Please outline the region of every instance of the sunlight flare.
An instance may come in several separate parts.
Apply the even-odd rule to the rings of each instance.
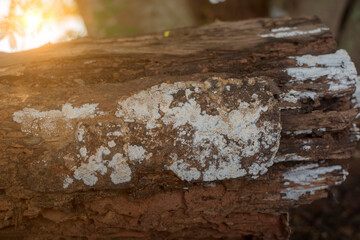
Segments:
[[[0,51],[9,52],[23,51],[39,47],[48,43],[54,43],[72,40],[78,37],[87,36],[87,31],[84,22],[77,10],[76,3],[72,0],[65,1],[63,0],[54,1],[34,0],[24,0],[17,2],[20,4],[13,7],[8,6],[8,12],[2,17],[6,20],[4,22],[9,26],[5,36],[0,41]]]
[[[25,12],[24,17],[24,24],[28,30],[32,31],[32,32],[37,30],[42,22],[43,22],[42,14],[40,12],[36,11],[27,11],[29,12]]]

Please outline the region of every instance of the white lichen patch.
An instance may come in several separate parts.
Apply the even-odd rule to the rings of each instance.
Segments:
[[[70,184],[72,184],[74,180],[68,175],[66,175],[66,177],[63,183],[63,187],[64,189],[68,188]]]
[[[143,147],[135,145],[126,144],[123,149],[124,153],[116,153],[113,155],[111,160],[104,158],[110,156],[111,152],[108,147],[101,146],[97,148],[96,153],[92,155],[88,158],[81,162],[81,165],[77,167],[76,166],[72,168],[74,175],[75,179],[83,181],[83,183],[89,186],[94,186],[98,181],[97,174],[104,175],[108,172],[108,168],[112,169],[110,176],[112,183],[117,184],[131,181],[131,170],[128,164],[128,161],[134,162],[140,164],[144,160],[150,158],[152,154],[147,154],[147,151]],[[88,151],[86,147],[80,147],[80,157],[86,158],[88,154]],[[116,146],[115,141],[108,141],[108,145],[111,149]],[[65,187],[66,182],[64,182]]]
[[[85,184],[91,186],[95,185],[98,180],[97,174],[99,174],[104,175],[107,171],[106,163],[107,161],[103,159],[104,156],[110,154],[110,150],[106,147],[101,146],[97,150],[95,154],[90,156],[88,160],[88,162],[82,162],[80,166],[74,170],[74,178],[78,180],[82,180]]]
[[[78,141],[81,142],[85,142],[84,136],[85,132],[85,131],[84,127],[80,125],[75,132],[75,136]]]
[[[96,115],[94,115],[96,111],[98,104],[85,104],[80,107],[72,107],[72,105],[70,104],[64,104],[62,107],[62,111],[61,111],[64,118],[71,119],[81,119],[90,117],[94,117]]]
[[[306,188],[302,187],[294,188],[285,188],[287,189],[280,192],[285,195],[282,198],[296,201],[294,200],[299,200],[300,197],[308,193],[311,195],[314,195],[316,191],[322,190],[324,189],[328,189],[328,186],[326,185],[321,185],[323,186],[310,187]]]
[[[115,147],[116,145],[115,141],[113,140],[112,140],[108,142],[108,146],[111,148]]]
[[[310,150],[311,148],[312,147],[308,145],[304,145],[303,147],[302,145],[302,149],[306,151]]]
[[[351,133],[351,138],[349,139],[353,142],[356,142],[360,140],[360,130],[358,126],[357,127],[356,123],[352,123],[352,125],[350,129]]]
[[[74,107],[70,104],[64,104],[61,110],[40,111],[33,108],[24,108],[23,110],[15,112],[13,115],[13,120],[21,125],[22,131],[26,133],[31,133],[35,135],[39,135],[50,136],[56,134],[56,131],[62,131],[59,129],[68,129],[72,130],[73,128],[71,120],[77,119],[94,118],[97,114],[97,104],[85,104],[80,107]]]
[[[308,129],[304,130],[297,130],[292,133],[296,135],[305,134],[312,134],[312,129]]]
[[[284,28],[280,28],[272,29],[271,32],[273,33],[265,34],[261,34],[258,36],[265,38],[270,38],[268,37],[275,38],[285,38],[303,35],[313,34],[317,34],[322,32],[325,31],[329,31],[329,28],[326,27],[318,28],[310,30],[296,30],[296,27],[291,28],[289,27],[282,27]]]
[[[292,78],[287,84],[297,83],[301,83],[307,80],[314,81],[321,77],[326,76],[329,81],[329,86],[328,91],[334,91],[343,90],[355,85],[356,78],[357,74],[354,64],[345,50],[339,50],[334,53],[330,54],[326,54],[317,56],[307,55],[295,57],[288,57],[292,59],[296,59],[298,67],[290,68],[286,69],[286,71]]]
[[[283,93],[280,94],[280,100],[283,101],[293,103],[297,103],[299,100],[304,99],[310,99],[314,100],[315,98],[318,94],[315,92],[310,91],[306,91],[302,92],[294,90],[290,90],[289,92]]]
[[[192,167],[187,163],[180,159],[178,159],[176,154],[174,154],[171,156],[174,163],[167,168],[170,170],[171,170],[178,175],[179,178],[183,180],[190,181],[199,179],[201,175],[201,172],[197,170],[197,168]]]
[[[192,147],[191,154],[184,158],[174,157],[172,163],[166,167],[174,172],[182,179],[188,181],[201,179],[205,181],[210,181],[241,177],[247,174],[247,170],[243,166],[242,159],[256,156],[256,162],[260,169],[251,171],[248,174],[262,174],[266,172],[268,166],[272,165],[272,161],[275,154],[277,152],[281,126],[279,122],[259,121],[261,115],[269,110],[269,106],[273,107],[272,103],[261,103],[257,94],[252,94],[252,99],[248,102],[239,100],[235,109],[231,110],[220,107],[216,108],[217,114],[206,114],[194,94],[202,94],[212,87],[212,83],[206,82],[179,82],[172,84],[161,84],[140,92],[119,102],[116,116],[127,122],[145,124],[148,131],[146,135],[151,135],[150,131],[163,126],[170,126],[179,133],[174,146],[178,143]],[[124,151],[128,153],[129,158],[137,160],[145,158],[145,153],[140,146],[125,146]],[[184,92],[184,99],[173,107],[174,95],[180,92]],[[261,148],[270,148],[273,153],[269,156],[263,156],[257,155]],[[230,85],[225,84],[221,90],[230,91]],[[187,132],[182,129],[186,126],[190,127],[193,133]],[[219,89],[213,92],[215,94],[222,91]],[[256,83],[252,78],[252,85]],[[232,84],[236,84],[236,81],[232,80]],[[216,161],[209,161],[212,157]],[[215,157],[213,152],[217,153]]]
[[[303,185],[307,186],[312,183],[322,181],[326,179],[324,178],[319,176],[331,172],[332,172],[336,170],[342,170],[342,166],[338,165],[326,167],[320,167],[317,163],[311,164],[304,166],[298,167],[289,171],[284,173],[282,177],[288,181],[289,181],[299,185]]]
[[[126,144],[124,147],[124,151],[128,157],[130,161],[137,161],[140,163],[147,158],[146,150],[141,146],[133,145]]]
[[[354,108],[360,108],[360,76],[357,76],[356,80],[356,84],[355,85],[356,89],[352,97],[352,100],[351,100],[354,105]],[[360,115],[360,113],[358,113],[356,117],[357,119]]]
[[[291,183],[295,185],[294,187],[288,187],[280,192],[285,195],[282,196],[283,199],[298,200],[299,198],[309,192],[312,196],[316,191],[328,188],[328,184],[322,186],[321,182],[327,180],[322,176],[328,173],[335,171],[339,171],[342,175],[343,182],[346,178],[346,174],[340,165],[329,166],[323,167],[319,167],[319,164],[315,163],[316,164],[310,164],[293,169],[288,171],[283,174],[284,185],[288,185]]]
[[[139,164],[152,165],[154,160],[158,165],[158,159],[152,160],[153,154],[160,155],[150,149],[166,149],[170,147],[173,151],[168,153],[169,159],[161,159],[164,163],[164,168],[173,172],[181,179],[185,181],[201,180],[207,182],[232,178],[236,178],[249,175],[255,178],[267,172],[279,147],[281,127],[276,101],[270,92],[264,89],[266,82],[259,83],[257,79],[250,79],[247,84],[254,86],[247,100],[241,99],[244,94],[240,94],[242,83],[237,79],[230,79],[226,80],[214,78],[204,82],[183,82],[171,84],[162,84],[140,92],[120,101],[115,116],[121,118],[119,122],[114,121],[102,124],[92,123],[94,127],[85,123],[79,123],[75,131],[76,141],[79,147],[78,162],[69,164],[75,179],[81,181],[86,185],[93,186],[99,182],[99,177],[107,181],[105,174],[109,174],[112,183],[119,184],[131,181],[132,175]],[[93,134],[101,136],[102,142],[95,150]],[[226,93],[235,96],[226,101]],[[209,100],[202,102],[205,97]]]
[[[286,154],[278,156],[275,157],[274,160],[275,163],[289,161],[298,161],[311,160],[311,158],[298,155],[294,153],[289,153],[291,154]]]
[[[117,137],[122,136],[122,133],[119,131],[113,131],[115,132],[110,132],[105,135],[109,136],[113,136]]]
[[[295,135],[308,134],[312,134],[313,132],[313,130],[311,129],[304,129],[306,130],[301,130],[289,131],[285,131],[282,133],[289,135]],[[318,131],[322,131],[320,130],[318,129]]]
[[[110,176],[112,182],[115,184],[123,183],[128,182],[131,180],[131,174],[132,172],[127,162],[127,158],[123,156],[124,155],[120,153],[116,153],[108,164],[109,167],[114,169],[113,170]]]
[[[162,126],[156,121],[161,118],[159,111],[164,109],[162,108],[168,108],[173,99],[172,94],[176,93],[180,89],[185,87],[185,83],[181,82],[178,82],[174,84],[162,84],[159,86],[155,86],[150,89],[150,91],[142,91],[124,100],[119,102],[119,106],[118,110],[115,115],[120,118],[123,118],[125,122],[134,122],[135,120],[139,120],[146,123],[148,129]]]
[[[79,151],[80,152],[80,156],[82,157],[86,157],[87,155],[87,148],[85,147],[81,147]]]
[[[298,28],[296,27],[279,27],[281,28],[277,28],[271,29],[271,32],[283,32],[292,30],[296,30]]]

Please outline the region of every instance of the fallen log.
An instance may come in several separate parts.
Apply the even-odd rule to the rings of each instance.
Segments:
[[[206,26],[173,30],[167,38],[161,33],[126,38],[84,39],[42,47],[31,51],[10,54],[0,53],[0,236],[34,238],[60,237],[109,238],[222,238],[287,239],[290,233],[288,218],[289,208],[308,203],[326,196],[330,188],[343,182],[347,175],[346,166],[357,141],[358,131],[353,122],[357,114],[355,90],[356,86],[356,70],[345,50],[336,50],[336,44],[328,29],[316,17],[295,18],[259,19],[239,22],[219,22]]]

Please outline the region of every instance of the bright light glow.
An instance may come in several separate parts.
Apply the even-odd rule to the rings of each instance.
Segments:
[[[0,17],[6,16],[8,12],[8,10],[10,6],[11,1],[9,0],[1,0],[0,15]]]
[[[27,11],[26,13],[25,11],[24,18],[25,24],[23,25],[27,26],[25,27],[32,31],[36,31],[37,27],[38,29],[40,25],[43,20],[42,16],[39,12],[31,11]]]
[[[16,33],[13,34],[16,40],[17,49],[11,49],[8,36],[0,41],[0,52],[14,52],[27,50],[39,47],[48,43],[52,43],[68,41],[78,37],[87,36],[87,31],[84,22],[79,14],[74,14],[62,16],[60,20],[56,16],[56,11],[46,15],[46,17],[42,11],[44,9],[34,8],[31,7],[20,12],[19,22],[23,27],[24,34],[20,35]],[[66,0],[67,4],[75,4],[74,0]],[[44,3],[52,4],[54,1],[45,0]],[[70,32],[75,34],[67,34]],[[1,1],[7,1],[5,0],[0,0]]]
[[[31,27],[25,29],[26,33],[25,37],[17,37],[18,42],[22,44],[18,47],[25,50],[39,47],[48,43],[53,43],[71,40],[73,38],[65,35],[67,31],[72,31],[76,32],[81,36],[86,36],[86,30],[83,22],[80,16],[69,16],[64,18],[60,23],[50,19],[42,23],[41,31],[37,31]]]

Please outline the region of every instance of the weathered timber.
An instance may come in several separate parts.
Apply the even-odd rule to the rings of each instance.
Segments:
[[[336,44],[328,29],[316,17],[295,18],[260,19],[238,22],[217,22],[208,26],[172,30],[169,37],[164,37],[162,33],[125,38],[81,39],[71,42],[45,46],[31,51],[10,54],[0,53],[0,237],[46,238],[50,237],[119,238],[185,238],[219,238],[288,239],[290,232],[288,222],[288,209],[326,196],[330,188],[343,182],[347,176],[346,166],[356,143],[358,131],[353,122],[358,112],[355,93],[356,83],[356,70],[345,50],[336,50]]]

